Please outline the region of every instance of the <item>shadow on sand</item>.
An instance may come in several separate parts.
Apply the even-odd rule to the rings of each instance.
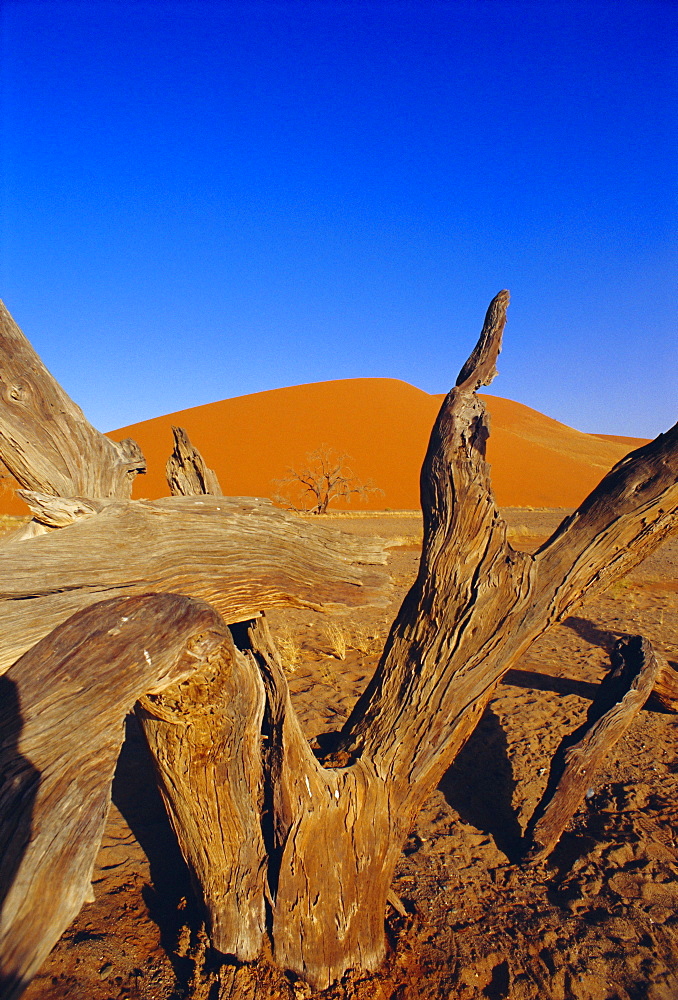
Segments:
[[[179,983],[189,977],[193,963],[176,955],[177,937],[182,926],[187,923],[198,925],[198,905],[193,892],[190,875],[169,822],[159,790],[153,761],[135,716],[131,713],[125,721],[126,735],[118,761],[112,787],[112,800],[126,821],[149,861],[152,884],[144,888],[143,895],[151,917],[160,930],[162,945],[173,963]]]
[[[515,783],[509,758],[506,735],[496,714],[488,706],[472,735],[438,785],[449,805],[455,809],[463,821],[492,836],[498,848],[511,860],[520,854],[521,830],[512,802]]]

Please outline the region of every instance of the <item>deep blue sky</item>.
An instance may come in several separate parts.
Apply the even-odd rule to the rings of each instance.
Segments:
[[[677,6],[667,0],[522,0],[237,2],[117,0],[0,0],[1,89],[0,295],[49,368],[102,431],[212,400],[298,383],[363,376],[399,377],[430,392],[446,392],[474,343],[490,298],[504,286],[513,293],[504,348],[492,392],[521,401],[581,430],[653,436],[678,418],[677,270],[671,247],[676,235]]]

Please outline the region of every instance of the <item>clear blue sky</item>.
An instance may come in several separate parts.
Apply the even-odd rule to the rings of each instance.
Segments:
[[[581,430],[653,436],[678,419],[678,354],[675,259],[678,74],[676,43],[678,8],[669,0],[472,0],[252,2],[195,0],[0,0],[1,91],[0,295],[53,373],[101,430],[218,399],[309,381],[368,376],[398,377],[431,392],[447,391],[476,339],[488,302],[504,286],[512,292],[505,346],[492,392],[521,401]]]

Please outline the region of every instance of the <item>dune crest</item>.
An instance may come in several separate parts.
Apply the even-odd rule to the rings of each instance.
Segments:
[[[378,510],[407,510],[419,507],[419,472],[431,429],[444,395],[431,395],[403,381],[385,378],[359,378],[314,383],[239,396],[161,416],[110,432],[108,436],[117,441],[131,437],[139,443],[148,463],[148,474],[135,480],[134,497],[156,498],[169,495],[164,470],[172,448],[171,425],[183,426],[228,495],[271,497],[275,491],[273,480],[283,477],[289,467],[300,466],[307,454],[324,444],[349,455],[351,469],[362,481],[371,479],[383,492],[371,495],[366,503],[333,503],[333,509]],[[499,506],[575,507],[611,466],[648,439],[582,433],[513,400],[484,394],[492,424],[487,449],[495,495]],[[28,508],[12,493],[11,486],[0,497],[0,514],[26,514]]]
[[[385,492],[371,496],[366,504],[353,502],[352,509],[417,509],[419,470],[442,395],[431,395],[403,381],[383,378],[361,378],[314,383],[237,397],[173,413],[122,428],[109,434],[115,441],[129,436],[138,441],[148,462],[149,474],[136,480],[135,496],[155,497],[168,494],[163,468],[172,448],[171,424],[182,426],[216,473],[226,494],[271,496],[275,490],[272,481],[302,462],[306,454],[324,443],[351,456],[351,469],[362,480],[370,479]],[[646,439],[606,437],[581,433],[517,402],[495,396],[484,395],[492,423],[487,454],[498,504],[505,506],[569,507],[577,505],[609,468]],[[351,509],[337,502],[336,509]]]

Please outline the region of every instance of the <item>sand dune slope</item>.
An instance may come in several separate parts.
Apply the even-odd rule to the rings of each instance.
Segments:
[[[223,490],[230,495],[270,496],[276,491],[272,482],[303,462],[306,454],[324,444],[350,456],[350,467],[361,480],[371,479],[384,492],[371,495],[367,504],[353,501],[353,509],[413,509],[418,507],[418,475],[430,431],[444,396],[429,394],[405,382],[392,379],[349,379],[295,386],[233,398],[161,416],[111,432],[109,436],[117,441],[129,436],[138,441],[148,462],[148,475],[137,479],[133,496],[154,498],[168,494],[163,468],[172,448],[171,425],[183,426],[218,476]],[[613,464],[646,439],[581,433],[517,402],[494,396],[484,395],[492,421],[487,453],[495,494],[500,506],[570,507],[578,504]],[[0,498],[0,514],[25,514],[28,508],[12,493],[13,483],[8,483]]]
[[[218,476],[223,490],[228,494],[270,496],[274,491],[272,481],[303,461],[306,454],[324,443],[351,456],[351,468],[361,480],[372,479],[384,492],[372,496],[368,504],[353,503],[355,509],[409,509],[418,507],[418,475],[431,427],[443,397],[433,395],[395,379],[352,379],[309,384],[237,397],[155,418],[111,433],[115,441],[129,436],[138,441],[148,461],[149,473],[136,481],[135,496],[156,497],[167,493],[163,467],[171,449],[171,424],[182,425]],[[644,440],[627,438],[622,440],[581,433],[514,401],[485,395],[492,422],[488,454],[497,501],[503,506],[576,506],[614,463]]]

